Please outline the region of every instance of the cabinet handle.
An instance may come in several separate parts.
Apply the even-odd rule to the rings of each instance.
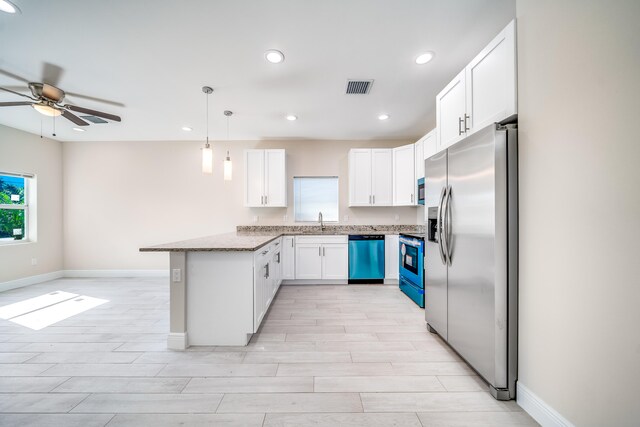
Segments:
[[[414,201],[414,196],[415,195],[411,194],[411,203],[415,202]]]
[[[465,133],[470,130],[468,126],[467,125],[467,120],[470,119],[470,115],[469,117],[465,112],[464,119],[464,123]]]
[[[375,206],[375,195],[372,196],[373,203]]]
[[[268,203],[268,197],[266,194],[264,197],[265,202],[264,203],[266,206]]]
[[[318,247],[319,251],[319,256],[322,256],[321,251],[321,247],[320,246]]]
[[[373,196],[369,195],[369,204],[371,204],[372,197]]]
[[[322,250],[323,256],[325,256],[325,247],[323,247]]]
[[[261,205],[264,205],[264,196],[261,196]]]
[[[294,245],[294,240],[292,237],[291,242],[291,246],[293,249]]]
[[[458,125],[459,129],[458,129],[459,131],[459,135],[462,135],[463,133],[461,126],[462,126],[463,120],[460,116],[459,118],[459,122]]]

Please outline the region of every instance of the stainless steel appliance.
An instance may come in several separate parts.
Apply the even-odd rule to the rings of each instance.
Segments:
[[[399,286],[402,291],[421,307],[424,307],[424,234],[399,234]]]
[[[491,394],[498,400],[514,399],[517,368],[517,135],[516,125],[503,126],[495,124],[479,131],[425,161],[425,200],[427,212],[427,239],[425,247],[425,267],[426,271],[425,292],[425,315],[429,330],[437,333],[473,367],[490,385]]]
[[[418,193],[418,204],[423,205],[425,204],[425,178],[419,178],[417,182],[417,186],[418,190],[417,195]]]
[[[385,272],[385,244],[384,235],[349,235],[348,241],[349,263],[349,284],[366,283],[372,284],[384,282]]]

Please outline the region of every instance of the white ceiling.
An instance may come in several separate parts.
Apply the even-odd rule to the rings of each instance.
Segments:
[[[143,1],[11,0],[23,10],[21,15],[0,14],[0,86],[25,86],[10,73],[31,81],[49,81],[55,76],[42,76],[44,62],[63,69],[57,85],[66,91],[120,103],[122,107],[68,95],[67,102],[120,115],[123,123],[89,126],[84,134],[72,131],[72,123],[60,118],[55,120],[58,140],[112,141],[159,140],[197,140],[205,137],[205,95],[200,91],[203,84],[215,88],[210,98],[210,138],[226,139],[225,109],[235,111],[230,123],[230,139],[394,139],[417,138],[430,130],[435,120],[435,96],[515,15],[514,0],[237,0]],[[46,136],[51,136],[52,121],[28,107],[0,107],[0,124],[39,134],[42,125]],[[375,79],[370,95],[344,95],[346,79]],[[285,62],[275,65],[264,61],[264,51],[273,48],[285,52]],[[435,60],[425,65],[415,65],[414,58],[423,51],[435,51]],[[14,95],[0,91],[0,101],[22,100]],[[285,114],[295,114],[300,118],[293,123],[284,119]],[[392,117],[385,122],[377,120],[379,113],[387,113]],[[185,125],[195,128],[189,133],[180,130]]]

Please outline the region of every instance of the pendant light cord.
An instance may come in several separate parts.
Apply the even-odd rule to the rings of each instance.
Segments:
[[[210,94],[206,93],[206,148],[209,148],[209,141],[208,137],[209,129],[209,105],[208,101],[209,95]]]

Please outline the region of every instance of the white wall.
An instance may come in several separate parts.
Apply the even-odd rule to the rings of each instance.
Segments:
[[[201,172],[200,142],[65,142],[63,147],[65,168],[64,179],[65,200],[64,207],[65,268],[72,270],[101,269],[167,269],[167,254],[138,253],[138,247],[231,231],[239,224],[253,224],[253,216],[259,216],[258,224],[281,224],[286,213],[289,222],[293,222],[292,177],[304,175],[339,175],[340,216],[349,215],[349,224],[416,224],[416,208],[348,208],[348,149],[360,147],[394,147],[410,141],[297,141],[234,141],[230,143],[214,142],[214,175],[204,176]],[[287,150],[289,208],[243,208],[243,150],[247,148],[283,148]],[[224,183],[222,176],[222,160],[229,146],[234,169],[233,181]]]
[[[7,172],[36,174],[37,184],[37,204],[36,208],[37,226],[37,241],[0,245],[0,283],[36,275],[60,271],[63,267],[62,214],[62,146],[59,142],[0,125],[0,171]],[[36,258],[37,265],[32,265],[32,258]]]
[[[640,117],[640,4],[637,0],[619,1],[593,1],[517,0],[519,75],[520,262],[519,382],[576,426],[637,426],[640,422],[640,206],[640,139],[637,134]]]

